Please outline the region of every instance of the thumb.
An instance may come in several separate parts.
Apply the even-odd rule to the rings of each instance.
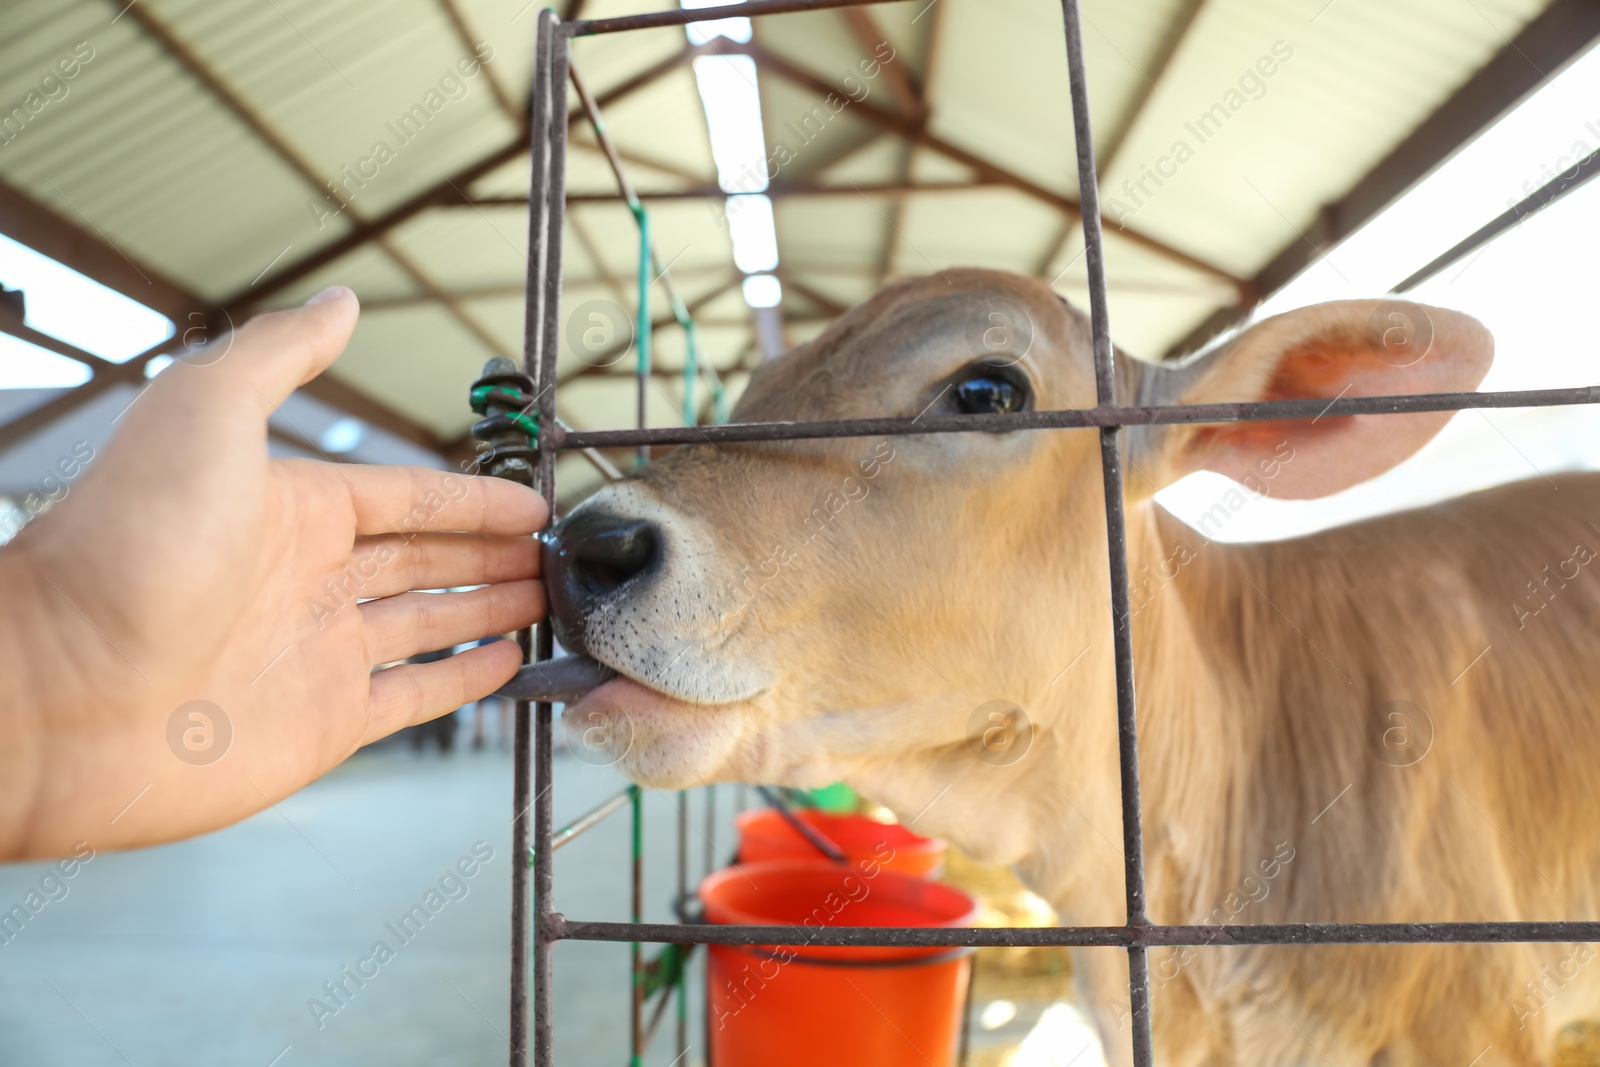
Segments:
[[[200,349],[184,355],[158,378],[152,390],[154,395],[166,387],[173,400],[187,408],[193,390],[201,390],[214,400],[234,400],[263,407],[262,416],[277,408],[292,392],[324,371],[344,350],[359,317],[359,304],[352,290],[336,285],[317,294],[299,308],[265,313]]]
[[[334,286],[313,296],[303,307],[261,315],[250,321],[237,335],[241,358],[231,368],[234,372],[248,376],[257,391],[274,410],[296,389],[322,373],[342,353],[356,326],[360,309],[355,293],[345,286]]]

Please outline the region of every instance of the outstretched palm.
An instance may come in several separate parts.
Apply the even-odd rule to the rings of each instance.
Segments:
[[[501,641],[443,661],[370,673],[374,666],[528,625],[543,611],[534,532],[543,526],[547,511],[538,495],[512,483],[433,470],[268,459],[266,417],[292,390],[322,371],[343,349],[358,316],[354,297],[342,290],[326,302],[259,318],[195,362],[174,364],[129,408],[110,447],[59,505],[0,553],[0,577],[11,592],[9,658],[0,731],[19,740],[0,749],[0,856],[54,854],[83,839],[98,847],[148,843],[212,829],[259,810],[329,770],[358,746],[486,695],[513,675],[520,658],[515,645]],[[459,586],[483,586],[461,595],[413,592]]]

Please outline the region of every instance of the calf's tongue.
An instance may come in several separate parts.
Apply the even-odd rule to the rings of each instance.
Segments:
[[[496,691],[496,695],[516,700],[571,703],[617,675],[614,670],[585,656],[569,655],[557,659],[524,665],[510,681]]]

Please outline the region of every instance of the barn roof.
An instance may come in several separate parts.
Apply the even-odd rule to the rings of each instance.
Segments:
[[[488,357],[521,352],[528,177],[526,120],[535,6],[526,0],[16,0],[0,9],[0,108],[25,110],[0,144],[0,231],[165,314],[179,326],[170,346],[339,282],[357,290],[366,311],[347,353],[275,420],[275,448],[315,454],[321,428],[347,414],[373,430],[362,459],[460,455],[471,418],[464,391]],[[1038,274],[1079,304],[1087,299],[1059,5],[1045,0],[908,0],[757,18],[751,41],[692,45],[680,26],[575,40],[572,54],[651,213],[658,252],[696,318],[704,354],[735,396],[761,351],[733,255],[692,60],[712,50],[752,56],[770,150],[785,341],[798,344],[888,280],[960,264]],[[1232,322],[1490,123],[1600,34],[1595,5],[1569,0],[1086,0],[1083,9],[1097,155],[1101,165],[1113,339],[1149,359],[1180,353]],[[146,356],[109,361],[0,314],[0,330],[90,365],[89,382],[70,390],[0,390],[0,494],[28,485],[62,437],[99,433],[143,381]],[[638,250],[633,220],[588,126],[575,114],[568,180],[565,306],[606,299],[631,309]],[[561,416],[587,428],[630,425],[635,400],[626,362],[596,369],[564,351]],[[563,17],[597,17],[651,10],[662,0],[566,0]],[[654,423],[678,420],[678,384],[664,376],[650,403]],[[657,365],[671,373],[684,358],[681,331],[657,331]],[[564,482],[579,492],[594,477],[563,459]],[[30,108],[62,61],[79,68]]]

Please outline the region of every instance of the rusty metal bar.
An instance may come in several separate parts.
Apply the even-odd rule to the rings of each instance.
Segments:
[[[1118,440],[1121,426],[1101,427],[1100,431],[1115,672],[1127,924],[1135,928],[1147,925],[1139,761],[1123,474]],[[1109,327],[1109,305],[1086,72],[1078,0],[1062,0],[1083,232],[1085,244],[1091,315],[1091,330],[1098,405],[1116,405],[1114,360]],[[1149,1067],[1153,1059],[1148,959],[1143,945],[1128,946],[1132,1052],[1135,1067]]]
[[[667,427],[638,430],[558,431],[554,444],[558,449],[631,447],[640,444],[717,444],[748,441],[795,440],[981,432],[992,433],[1047,429],[1076,429],[1338,417],[1369,414],[1406,414],[1467,409],[1526,408],[1600,403],[1600,385],[1556,389],[1324,398],[1166,406],[1108,406],[1001,414],[866,418],[833,420],[730,423],[697,427]]]
[[[536,834],[530,822],[534,768],[533,706],[526,699],[514,702],[512,855],[520,859],[512,864],[509,1033],[509,1067],[527,1067],[529,1040],[528,995],[530,922],[529,905],[530,881],[542,897],[548,898],[552,855],[548,829]],[[547,199],[548,166],[547,143],[540,135],[530,138],[530,193],[528,270],[526,278],[523,370],[537,385],[540,366],[539,351],[540,333],[535,324],[541,322],[544,287],[537,266],[543,251],[543,206]],[[549,35],[543,18],[536,24],[534,70],[531,91],[532,122],[536,126],[547,120],[541,110],[547,103]],[[532,662],[549,624],[541,623],[536,630],[520,630],[518,637],[524,663]],[[537,440],[536,483],[541,492],[546,490],[554,460],[546,461],[550,446],[542,433]],[[536,973],[548,958],[548,949],[535,942],[533,968]],[[541,989],[547,984],[542,974],[538,983]],[[530,856],[530,863],[520,862],[522,856]]]
[[[1037,946],[1123,948],[1349,945],[1600,943],[1600,921],[1372,923],[1287,923],[1281,924],[1030,927],[985,928],[979,927],[844,927],[744,926],[599,922],[568,920],[557,914],[550,925],[549,936],[559,940],[617,942],[638,940],[657,943],[771,945],[803,943],[818,946],[979,947]]]
[[[801,820],[788,803],[772,788],[759,784],[755,790],[778,814],[786,824],[804,839],[823,856],[834,863],[848,864],[848,857],[835,843],[815,828]]]
[[[625,788],[553,834],[551,844],[552,851],[559,849],[593,828],[627,804],[632,792],[629,788]]]
[[[696,9],[678,9],[603,19],[579,20],[563,24],[561,32],[570,37],[586,36],[677,25],[737,17],[747,17],[861,6],[872,4],[902,2],[908,0],[750,0],[752,2]]]
[[[1392,292],[1405,293],[1426,281],[1510,229],[1584,185],[1600,172],[1600,149],[1582,158],[1567,171],[1562,172],[1549,182],[1518,202],[1396,285]]]
[[[535,377],[540,433],[538,440],[537,485],[548,501],[555,501],[555,450],[550,437],[556,429],[555,415],[564,207],[566,116],[566,44],[553,11],[539,12],[535,41],[535,71],[530,97],[530,153],[532,176],[530,189],[528,279],[524,345],[527,373]],[[531,1043],[535,1067],[553,1067],[553,972],[549,931],[553,907],[553,765],[552,704],[539,701],[530,724],[527,704],[519,702],[515,818],[520,826],[513,855],[526,855],[531,832],[533,855],[532,974],[515,963],[528,952],[527,892],[513,894],[513,930],[512,1067],[525,1067]],[[540,623],[532,650],[541,661],[553,655],[553,634],[548,620]],[[530,1043],[526,984],[531,977],[535,989]],[[534,793],[530,797],[526,769],[531,744]],[[527,870],[521,862],[514,865],[514,880]],[[527,826],[531,803],[532,827]]]
[[[548,196],[545,212],[543,298],[540,347],[539,408],[540,426],[555,427],[558,381],[559,321],[562,288],[567,136],[567,42],[559,33],[560,21],[552,12],[542,11],[548,43]],[[535,1009],[535,1067],[554,1067],[553,1022],[553,968],[544,924],[553,912],[553,865],[537,872],[541,882],[537,901],[535,937],[538,987]],[[553,821],[553,755],[552,704],[539,703],[537,724],[539,791],[535,799],[536,814],[535,827],[541,841],[547,837]],[[552,517],[556,498],[554,451],[547,449],[541,436],[541,490],[551,503]],[[541,627],[537,651],[540,659],[549,659],[553,652],[553,632],[547,620]]]
[[[641,239],[636,343],[640,356],[637,378],[637,422],[640,429],[645,427],[650,370],[649,351],[654,329],[649,310],[649,287],[658,281],[665,291],[672,317],[685,331],[687,351],[683,380],[687,423],[693,426],[692,402],[695,374],[703,372],[707,377],[712,391],[720,403],[723,387],[715,367],[709,363],[699,364],[697,357],[697,334],[690,310],[679,294],[670,272],[671,263],[663,264],[652,240],[648,214],[623,165],[621,155],[606,129],[599,105],[590,93],[576,66],[571,66],[569,72],[572,83],[617,182],[620,195],[635,216]],[[641,449],[639,461],[648,461],[648,449]],[[650,330],[641,329],[644,323],[652,323]]]
[[[678,790],[677,849],[677,890],[673,912],[682,921],[688,896],[688,880],[689,852],[688,833],[690,826],[688,790]],[[662,989],[662,1003],[651,1025],[652,1034],[668,999],[676,999],[676,1059],[681,1060],[689,1050],[687,1023],[688,960],[684,960],[675,991],[670,985]]]

